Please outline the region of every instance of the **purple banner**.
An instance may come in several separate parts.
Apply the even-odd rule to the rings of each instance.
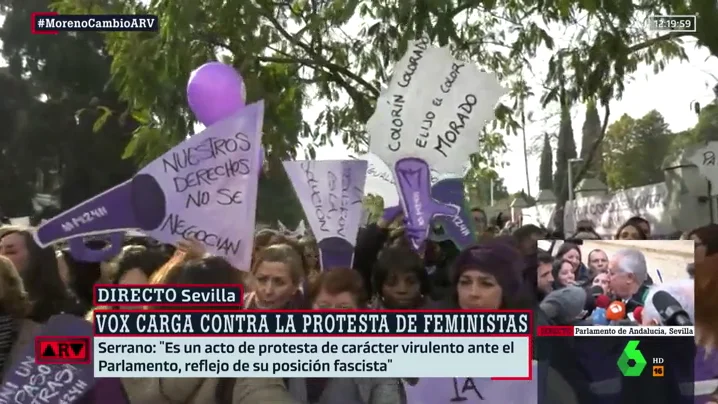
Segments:
[[[521,381],[514,381],[492,380],[488,378],[421,378],[416,385],[412,386],[405,384],[407,399],[407,404],[452,404],[456,403],[469,404],[535,404],[538,400],[536,377],[531,380]],[[536,375],[536,365],[534,365],[534,375]]]
[[[82,236],[135,229],[143,230],[147,235],[165,243],[175,243],[181,240],[195,239],[204,244],[208,252],[225,257],[239,269],[248,270],[251,260],[259,170],[261,166],[259,147],[261,141],[264,106],[262,101],[246,107],[232,116],[220,121],[186,140],[149,164],[132,179],[65,212],[42,225],[36,233],[36,240],[43,246]]]
[[[446,204],[461,207],[458,214],[450,217],[444,216],[440,216],[435,219],[435,223],[441,226],[444,234],[438,234],[432,233],[430,238],[435,241],[440,241],[451,240],[460,250],[468,247],[476,243],[476,240],[471,212],[466,206],[465,200],[463,179],[459,178],[448,178],[439,181],[432,186],[431,191],[432,197],[439,202]]]
[[[428,164],[420,158],[404,158],[396,163],[395,172],[398,183],[400,197],[407,222],[407,227],[411,228],[409,239],[414,249],[419,250],[429,235],[431,221],[434,216],[447,216],[452,217],[458,214],[460,210],[460,206],[440,203],[433,199],[430,192],[430,182],[431,176]]]
[[[22,352],[17,361],[11,364],[5,373],[3,383],[0,389],[0,402],[4,399],[6,403],[21,404],[50,403],[65,403],[70,404],[78,400],[90,390],[95,384],[92,364],[78,365],[39,365],[35,363],[35,342],[33,337],[32,342],[22,348]],[[73,336],[92,337],[92,325],[81,318],[63,314],[52,317],[36,336]]]
[[[328,160],[326,161],[287,161],[283,163],[288,176],[302,205],[310,227],[319,247],[321,265],[323,270],[341,267],[351,267],[353,256],[353,249],[361,222],[362,210],[362,202],[366,177],[367,162],[362,160]]]

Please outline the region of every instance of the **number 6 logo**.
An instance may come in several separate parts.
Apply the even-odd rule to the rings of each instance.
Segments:
[[[641,351],[637,349],[640,341],[634,340],[630,340],[624,349],[617,363],[619,369],[624,377],[635,377],[640,376],[647,363]],[[630,359],[634,361],[634,365],[629,363]]]

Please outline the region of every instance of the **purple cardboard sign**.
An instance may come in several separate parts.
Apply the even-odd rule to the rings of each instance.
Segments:
[[[451,217],[459,214],[460,206],[439,203],[431,197],[430,188],[430,169],[426,162],[418,158],[404,158],[396,163],[395,170],[403,210],[406,216],[407,226],[413,230],[409,238],[414,249],[419,250],[428,236],[432,217],[441,215]]]
[[[237,268],[248,271],[251,259],[258,179],[258,171],[261,166],[258,149],[261,141],[264,106],[261,101],[244,108],[232,116],[220,121],[181,143],[149,164],[131,179],[59,215],[40,226],[35,235],[36,241],[44,247],[57,242],[83,236],[138,229],[161,242],[172,243],[185,239],[196,239],[204,244],[208,252],[225,257]]]
[[[0,388],[0,402],[19,404],[52,403],[63,403],[70,404],[78,400],[89,391],[95,384],[92,364],[76,365],[39,365],[35,363],[35,343],[34,338],[29,344],[22,348],[22,352],[17,361],[12,364],[5,373],[2,386]],[[63,314],[52,317],[36,336],[75,336],[92,337],[92,325],[81,318]]]
[[[362,206],[366,176],[367,162],[362,160],[329,160],[325,161],[285,161],[283,165],[301,203],[311,229],[319,247],[320,261],[323,270],[342,267],[347,268],[352,266],[353,254],[357,233],[361,224]]]
[[[502,380],[492,380],[488,378],[476,378],[459,377],[455,378],[421,378],[415,386],[404,383],[407,399],[407,404],[452,404],[456,403],[469,404],[536,404],[538,400],[536,377],[531,380],[522,381]],[[536,365],[534,365],[534,375],[536,375]]]
[[[466,206],[465,200],[463,179],[459,178],[448,178],[439,181],[432,186],[431,190],[431,194],[434,199],[442,203],[461,207],[458,214],[450,217],[444,216],[440,216],[436,218],[436,223],[442,227],[444,234],[432,234],[430,238],[435,241],[440,241],[451,240],[460,250],[468,247],[476,243],[475,233],[473,226],[473,218],[470,211]]]
[[[107,234],[104,238],[107,240],[107,247],[102,249],[92,249],[85,244],[85,240],[81,237],[71,239],[68,241],[70,253],[76,260],[84,262],[101,262],[110,260],[122,251],[125,232],[116,232]]]

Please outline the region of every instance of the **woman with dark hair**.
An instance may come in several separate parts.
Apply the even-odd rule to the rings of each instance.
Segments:
[[[708,224],[708,225],[697,228],[689,232],[687,238],[694,241],[695,250],[694,257],[695,263],[702,262],[706,258],[718,253],[718,224]]]
[[[575,282],[582,284],[586,282],[590,277],[588,268],[582,263],[582,254],[579,246],[576,244],[568,242],[564,242],[559,248],[556,255],[557,260],[563,261],[564,260],[568,261],[572,264],[574,273]]]
[[[532,307],[533,300],[526,289],[523,280],[523,274],[526,264],[522,255],[514,245],[511,237],[499,237],[463,250],[459,255],[452,269],[452,289],[448,304],[449,308],[456,308],[466,310],[528,309]]]
[[[372,288],[375,292],[369,307],[377,309],[403,310],[420,308],[428,303],[429,285],[429,278],[422,259],[411,247],[401,243],[385,247],[379,254],[372,273]]]
[[[94,286],[101,277],[101,262],[87,262],[76,259],[69,250],[63,249],[56,254],[61,275],[63,271],[63,266],[66,274],[66,282],[68,287],[77,298],[83,312],[92,308],[93,302],[93,292]]]
[[[647,223],[645,220],[637,217],[630,219],[622,224],[619,228],[614,237],[614,239],[619,240],[648,240],[648,235],[645,231],[645,223]]]
[[[0,240],[0,255],[4,255],[13,262],[23,280],[25,288],[29,295],[32,305],[28,318],[37,322],[44,322],[53,315],[65,312],[72,314],[83,315],[84,312],[74,297],[67,288],[60,275],[57,259],[53,248],[42,248],[35,242],[31,233],[27,230],[12,230],[3,234]]]
[[[572,262],[566,259],[561,260],[555,260],[552,267],[552,274],[554,279],[553,288],[555,290],[574,285],[576,284],[575,274]]]

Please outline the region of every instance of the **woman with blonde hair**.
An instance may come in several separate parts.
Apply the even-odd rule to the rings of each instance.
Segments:
[[[26,319],[32,310],[32,306],[29,296],[24,287],[22,279],[11,260],[0,255],[0,369],[4,369],[10,362],[16,347],[20,348],[31,342],[34,333],[40,325]]]
[[[245,296],[245,308],[252,309],[275,309],[298,308],[301,304],[301,294],[300,289],[305,277],[305,273],[302,258],[295,248],[288,244],[274,244],[258,252],[251,273],[253,277],[254,290]]]
[[[294,404],[281,379],[263,378],[130,378],[121,380],[130,403],[179,404],[253,404],[257,403]],[[163,284],[242,284],[242,273],[222,258],[210,257],[187,261],[168,270],[163,279]],[[227,309],[227,307],[202,307],[203,310]],[[166,307],[151,307],[151,309],[169,309]],[[183,309],[194,309],[191,307],[183,307]]]

